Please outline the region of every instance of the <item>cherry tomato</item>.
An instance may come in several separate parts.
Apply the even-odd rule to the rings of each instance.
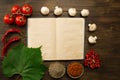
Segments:
[[[32,7],[28,4],[24,4],[21,9],[22,14],[26,16],[30,16],[31,15],[33,11]]]
[[[4,17],[4,22],[7,24],[13,24],[15,20],[13,15],[9,14],[6,14]]]
[[[25,25],[26,21],[26,17],[25,17],[22,15],[18,15],[17,17],[16,15],[15,21],[18,26],[22,26]]]
[[[21,14],[21,7],[19,5],[15,5],[11,7],[13,8],[11,10],[12,14],[19,15],[17,14]]]

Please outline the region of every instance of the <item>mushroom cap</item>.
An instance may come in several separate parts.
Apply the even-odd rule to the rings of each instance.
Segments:
[[[77,12],[75,8],[70,8],[68,11],[69,15],[71,16],[75,16]]]
[[[54,12],[55,16],[56,14],[57,16],[62,14],[63,12],[62,8],[61,8],[57,6],[56,5]]]
[[[97,27],[95,23],[91,24],[88,24],[89,28],[89,31],[94,31],[98,28]]]
[[[50,11],[48,7],[44,6],[41,8],[41,13],[44,15],[48,15]]]
[[[84,9],[81,11],[81,15],[84,16],[84,17],[89,15],[90,13],[88,9]]]
[[[97,36],[92,37],[94,36],[90,36],[89,35],[88,40],[90,44],[95,44],[97,39]]]

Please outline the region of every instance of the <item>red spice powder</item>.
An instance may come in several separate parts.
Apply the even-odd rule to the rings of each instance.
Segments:
[[[79,77],[83,71],[83,67],[82,64],[81,64],[77,62],[72,62],[72,63],[68,65],[67,71],[70,76],[73,77]]]

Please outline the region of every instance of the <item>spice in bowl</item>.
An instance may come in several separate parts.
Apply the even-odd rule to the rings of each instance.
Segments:
[[[71,78],[76,79],[82,76],[82,75],[84,71],[84,69],[83,65],[78,62],[73,62],[69,64],[67,68],[67,73]]]
[[[53,62],[55,63],[51,63],[49,67],[49,72],[50,76],[57,79],[57,78],[61,78],[65,73],[65,66],[62,64],[58,62]]]

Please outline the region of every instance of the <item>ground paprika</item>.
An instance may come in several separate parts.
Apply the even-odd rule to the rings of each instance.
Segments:
[[[79,78],[83,73],[84,69],[82,65],[83,64],[81,64],[78,62],[72,62],[72,63],[68,65],[67,70],[68,75],[72,78]]]

